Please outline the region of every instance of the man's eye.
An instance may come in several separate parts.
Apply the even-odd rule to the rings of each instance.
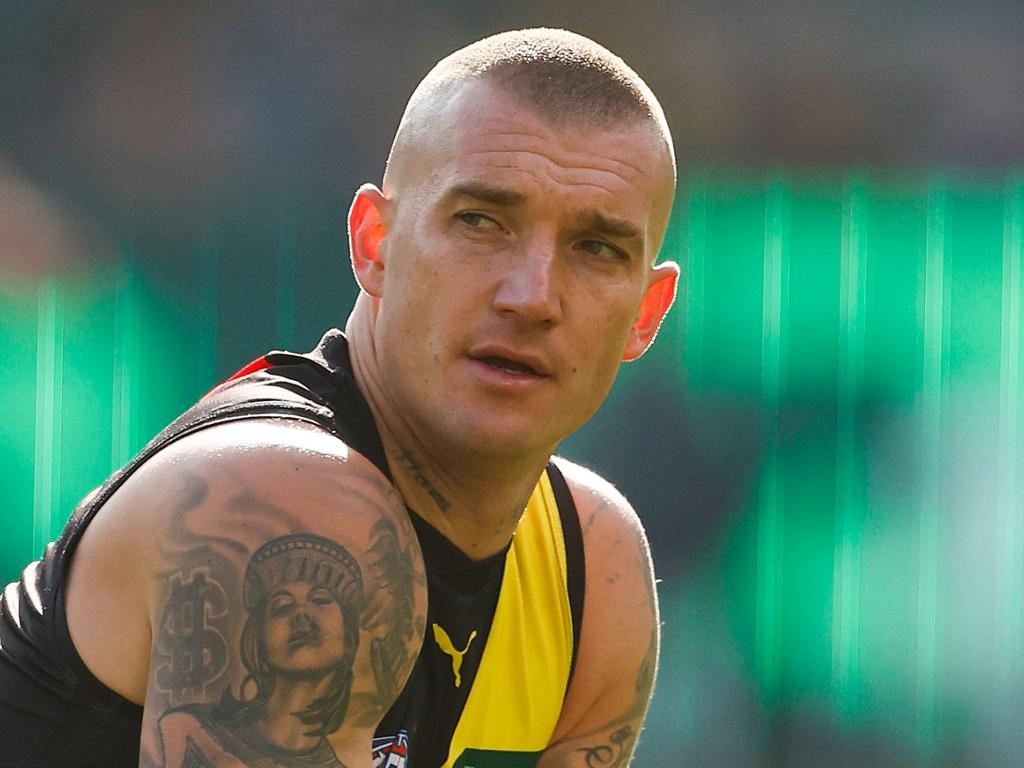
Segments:
[[[488,216],[481,213],[470,211],[456,213],[456,217],[474,229],[483,230],[500,229],[500,225],[495,220]]]
[[[622,250],[605,242],[596,240],[584,240],[578,246],[585,251],[599,257],[608,259],[619,260],[624,260],[628,257]]]

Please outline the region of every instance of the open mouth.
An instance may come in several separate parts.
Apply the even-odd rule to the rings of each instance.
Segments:
[[[499,356],[484,356],[476,359],[502,371],[516,375],[526,375],[539,376],[544,375],[526,363]]]
[[[495,343],[482,343],[468,350],[468,357],[475,362],[515,379],[525,380],[550,378],[553,374],[550,364],[544,355],[527,350]]]

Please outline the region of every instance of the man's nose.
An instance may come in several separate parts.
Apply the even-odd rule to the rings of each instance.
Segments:
[[[554,244],[535,244],[531,247],[518,252],[506,263],[503,276],[494,299],[494,307],[500,314],[517,317],[527,322],[553,325],[561,319],[563,307],[557,248]]]

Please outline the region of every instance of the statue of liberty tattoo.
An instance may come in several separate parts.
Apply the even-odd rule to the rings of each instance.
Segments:
[[[309,534],[295,534],[271,540],[252,555],[244,577],[243,600],[247,615],[240,642],[240,659],[247,673],[234,695],[228,690],[217,704],[187,704],[168,711],[159,721],[164,768],[211,768],[240,762],[250,768],[344,768],[326,738],[340,728],[349,704],[364,596],[361,569],[345,548],[325,538]]]

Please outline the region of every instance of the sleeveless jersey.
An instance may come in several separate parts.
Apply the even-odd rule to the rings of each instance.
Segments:
[[[410,509],[409,514],[422,548],[428,583],[428,610],[425,640],[408,683],[378,728],[373,744],[374,768],[517,768],[534,765],[553,732],[570,678],[578,644],[584,589],[582,540],[577,513],[564,479],[552,462],[540,478],[508,547],[490,558],[474,562]],[[64,573],[86,526],[112,494],[149,458],[173,441],[214,424],[243,418],[282,417],[299,419],[326,429],[374,463],[391,480],[390,472],[368,405],[354,382],[344,334],[333,329],[308,356],[274,351],[242,369],[167,427],[129,463],[78,505],[61,536],[0,597],[0,768],[136,768],[143,708],[106,687],[90,673],[75,649],[68,632],[63,597]]]

